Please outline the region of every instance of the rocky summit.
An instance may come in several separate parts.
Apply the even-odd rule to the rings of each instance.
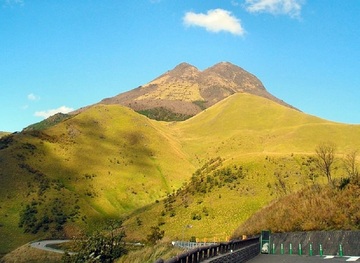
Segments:
[[[248,93],[266,98],[291,108],[293,107],[272,95],[267,91],[259,79],[252,74],[239,67],[228,62],[222,62],[202,71],[187,63],[182,63],[176,66],[174,69],[167,72],[145,85],[113,97],[102,100],[100,104],[119,104],[128,107],[149,117],[156,120],[173,121],[183,120],[193,116],[207,108],[235,93]]]

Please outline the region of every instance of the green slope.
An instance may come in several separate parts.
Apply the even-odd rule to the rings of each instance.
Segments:
[[[337,144],[337,156],[340,157],[350,149],[360,149],[360,126],[330,122],[280,105],[263,98],[247,94],[235,94],[186,121],[169,123],[153,121],[125,107],[99,105],[89,108],[73,117],[41,131],[28,131],[2,138],[0,142],[0,236],[10,236],[6,242],[0,241],[1,253],[32,239],[63,234],[71,236],[78,230],[95,228],[97,221],[110,217],[131,216],[124,222],[128,237],[139,240],[145,239],[152,225],[160,225],[168,239],[197,237],[224,239],[256,211],[276,198],[285,194],[297,191],[313,183],[312,178],[317,177],[316,182],[324,184],[325,180],[314,168],[312,159],[317,145],[325,140]],[[24,228],[17,227],[21,218],[32,233],[23,234]],[[339,160],[334,178],[342,176],[341,162]],[[241,166],[242,176],[233,178]],[[212,166],[213,160],[222,160],[218,165]],[[278,186],[280,181],[284,182],[285,187]],[[198,180],[202,182],[199,189]]]
[[[1,187],[0,198],[1,203],[0,214],[0,235],[12,236],[11,240],[0,246],[5,251],[25,241],[39,237],[54,236],[59,224],[64,226],[64,232],[71,236],[74,229],[86,225],[91,227],[93,223],[106,217],[119,217],[142,206],[161,198],[181,185],[182,181],[193,169],[186,156],[181,150],[178,141],[158,128],[159,124],[125,107],[98,105],[68,120],[43,131],[31,131],[17,134],[1,141],[0,162],[0,183]],[[18,228],[20,214],[29,206],[37,210],[35,223],[30,222],[29,232],[37,232],[36,235],[22,234],[25,228]],[[55,215],[59,213],[68,215],[65,224]],[[46,223],[40,224],[45,216],[50,217],[50,223]]]
[[[191,161],[198,167],[219,156],[224,160],[216,170],[231,169],[235,166],[243,168],[244,178],[238,178],[222,187],[215,187],[204,192],[200,189],[191,194],[179,191],[166,200],[135,214],[126,222],[132,237],[140,239],[151,227],[160,223],[168,238],[188,238],[195,236],[201,239],[206,238],[216,238],[223,239],[227,236],[246,219],[256,211],[278,197],[294,192],[314,183],[311,179],[316,178],[316,183],[326,183],[324,177],[320,176],[320,171],[316,170],[312,157],[315,155],[315,149],[318,144],[325,141],[334,142],[337,146],[337,154],[339,158],[350,149],[360,149],[360,126],[343,124],[331,122],[284,107],[265,99],[247,94],[235,94],[194,117],[183,122],[168,124],[174,136],[181,138],[181,142],[184,149],[189,155]],[[339,160],[336,164],[335,178],[343,175],[342,164]],[[211,171],[204,176],[201,184],[205,186],[208,181],[214,180]],[[193,214],[201,216],[201,220],[193,219]],[[136,222],[139,217],[144,223],[139,226]],[[280,185],[280,180],[285,183],[284,190]],[[170,211],[168,203],[170,199],[172,204]],[[185,225],[193,225],[190,230]]]
[[[180,138],[182,138],[187,151],[200,156],[215,156],[219,155],[223,157],[240,158],[244,155],[253,155],[273,153],[279,154],[286,153],[313,153],[316,145],[324,141],[334,141],[341,152],[349,148],[360,148],[359,125],[348,125],[331,122],[282,106],[266,99],[248,94],[235,94],[185,122],[176,123],[175,128]]]

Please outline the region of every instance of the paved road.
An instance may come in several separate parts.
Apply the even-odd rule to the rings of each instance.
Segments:
[[[32,242],[30,245],[30,246],[35,248],[52,252],[59,253],[64,253],[64,251],[62,250],[57,249],[49,247],[47,246],[50,245],[59,244],[71,241],[69,240],[42,240],[44,241]],[[70,252],[69,254],[71,254]]]
[[[322,257],[318,256],[309,256],[287,255],[274,255],[260,254],[260,255],[249,261],[246,262],[249,263],[328,263],[345,262],[343,263],[350,262],[360,262],[360,256],[354,257],[346,257],[348,256],[340,257],[326,256]]]

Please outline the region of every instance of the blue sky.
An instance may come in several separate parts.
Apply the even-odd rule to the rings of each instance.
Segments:
[[[81,0],[75,1],[59,0],[0,0],[0,131],[19,131],[30,124],[40,121],[45,117],[58,111],[65,112],[98,102],[103,98],[110,97],[145,84],[182,62],[187,62],[202,70],[222,61],[228,61],[241,67],[257,76],[263,83],[269,92],[306,113],[337,122],[360,124],[360,0],[335,0],[321,1],[299,0],[116,0]]]

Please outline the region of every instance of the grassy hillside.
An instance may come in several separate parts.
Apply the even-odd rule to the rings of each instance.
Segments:
[[[1,206],[0,211],[1,235],[10,237],[0,248],[5,251],[29,240],[47,236],[56,236],[63,232],[71,236],[78,227],[91,226],[98,220],[108,217],[119,217],[131,211],[163,197],[173,189],[177,189],[193,168],[182,151],[176,139],[157,128],[158,124],[126,108],[118,106],[104,106],[98,105],[68,120],[43,131],[31,131],[2,138],[0,156],[0,184],[2,188],[0,194]],[[24,221],[22,229],[18,227],[20,220]]]
[[[327,230],[360,230],[360,205],[359,201],[360,191],[360,183],[359,178],[351,180],[345,179],[338,182],[335,188],[328,185],[322,186],[317,184],[307,187],[295,194],[288,195],[265,207],[254,214],[232,234],[235,239],[243,234],[250,234],[259,233],[261,230],[268,229],[272,232],[287,232],[304,231]]]
[[[211,108],[184,122],[176,123],[174,129],[178,132],[178,136],[182,138],[187,151],[200,156],[206,151],[206,156],[221,156],[225,158],[242,158],[249,155],[269,154],[274,153],[278,154],[301,153],[313,153],[317,144],[324,141],[332,141],[336,143],[339,151],[342,152],[348,148],[360,148],[359,132],[360,125],[347,125],[331,122],[284,107],[266,99],[248,94],[235,94]]]
[[[30,125],[24,129],[25,131],[38,130],[42,130],[48,128],[68,119],[72,117],[71,115],[60,113],[58,113],[46,119],[37,123]]]
[[[168,208],[167,201],[161,202],[136,213],[127,222],[130,234],[135,238],[140,239],[144,237],[143,233],[149,232],[150,227],[159,224],[169,238],[184,238],[189,239],[192,235],[199,238],[224,239],[232,233],[234,229],[259,209],[278,197],[295,192],[314,183],[326,184],[326,180],[316,168],[314,163],[315,149],[319,143],[326,141],[334,142],[337,147],[337,157],[342,157],[348,150],[360,148],[359,126],[339,124],[320,119],[279,105],[265,99],[246,94],[235,94],[211,108],[184,122],[168,124],[174,136],[180,138],[183,147],[189,156],[193,164],[200,167],[220,157],[222,163],[216,169],[232,169],[241,167],[244,174],[243,178],[237,178],[223,187],[213,187],[210,192],[194,191],[189,195],[180,190],[170,196],[172,210]],[[336,161],[335,177],[343,176],[342,162]],[[208,180],[207,176],[213,176],[210,171],[203,179],[202,184]],[[201,220],[193,219],[193,215],[201,215]],[[139,219],[141,225],[136,224]],[[185,227],[192,224],[192,228]]]
[[[10,237],[5,241],[0,241],[1,254],[33,239],[77,234],[79,230],[90,230],[96,227],[96,223],[107,218],[127,217],[124,224],[128,239],[145,240],[152,226],[158,226],[165,231],[166,240],[196,237],[202,240],[224,240],[230,237],[234,230],[258,210],[277,198],[298,191],[314,183],[323,184],[327,182],[314,167],[315,148],[320,143],[326,141],[335,143],[337,157],[342,157],[347,151],[360,148],[360,126],[335,123],[313,117],[263,98],[247,94],[235,94],[186,121],[169,123],[153,121],[127,108],[119,106],[99,105],[87,109],[73,117],[40,131],[28,131],[3,137],[0,141],[0,235]],[[335,179],[343,174],[340,160],[334,171]]]
[[[0,131],[0,138],[11,133],[8,132],[4,132]]]

